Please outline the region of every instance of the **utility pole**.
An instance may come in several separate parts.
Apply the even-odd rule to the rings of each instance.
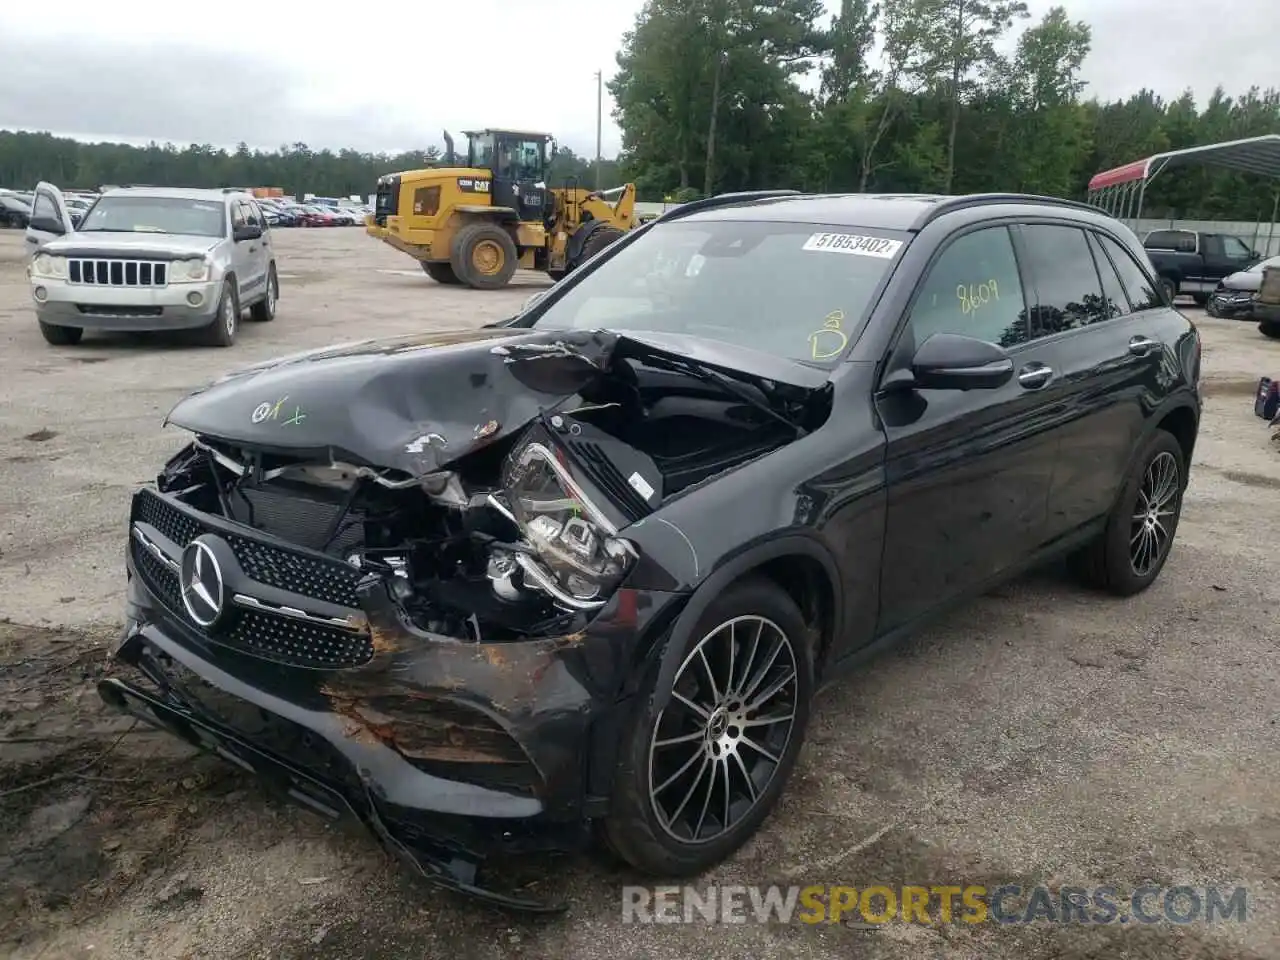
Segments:
[[[603,90],[602,71],[598,70],[595,74],[597,81],[597,142],[595,180],[595,189],[599,191],[602,187],[602,114]]]

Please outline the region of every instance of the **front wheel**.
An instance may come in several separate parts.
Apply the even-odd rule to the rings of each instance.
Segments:
[[[78,344],[81,340],[83,335],[83,328],[65,326],[50,324],[39,320],[40,329],[43,337],[49,344],[59,346],[69,346]]]
[[[655,707],[660,665],[651,668],[624,737],[610,815],[601,826],[604,843],[635,868],[655,875],[687,876],[709,868],[734,852],[756,832],[777,802],[803,743],[813,691],[812,634],[792,599],[772,581],[757,579],[736,583],[713,601],[684,646],[665,706]]]
[[[238,329],[240,314],[238,294],[233,280],[229,279],[224,283],[215,320],[199,331],[200,342],[207,346],[228,347],[234,343]]]
[[[1161,277],[1159,281],[1160,286],[1167,303],[1172,305],[1178,293],[1178,284],[1173,280],[1167,277]]]
[[[1155,581],[1169,555],[1179,521],[1186,476],[1182,449],[1174,435],[1158,429],[1140,453],[1103,531],[1096,540],[1072,558],[1073,567],[1086,583],[1120,596],[1129,596],[1143,591]]]
[[[1265,321],[1258,324],[1258,330],[1266,337],[1274,339],[1280,339],[1280,322],[1272,321]]]

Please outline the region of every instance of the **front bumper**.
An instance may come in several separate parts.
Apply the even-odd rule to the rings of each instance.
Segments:
[[[201,328],[213,322],[217,312],[221,282],[177,283],[159,287],[125,286],[97,286],[32,276],[29,281],[32,300],[38,319],[48,324],[111,331],[149,331]]]
[[[1252,293],[1245,293],[1233,291],[1217,291],[1210,296],[1210,304],[1218,316],[1225,318],[1247,318],[1252,316],[1254,300]]]
[[[262,776],[293,799],[329,817],[355,817],[420,874],[446,887],[521,910],[547,907],[483,887],[476,878],[481,863],[501,855],[581,849],[589,840],[589,820],[604,813],[637,645],[676,615],[679,596],[621,590],[594,619],[572,634],[508,643],[476,643],[421,631],[405,618],[385,584],[367,576],[356,592],[372,655],[364,663],[337,669],[303,668],[287,662],[307,640],[305,630],[282,628],[255,613],[261,637],[246,636],[238,627],[214,636],[199,629],[181,607],[154,548],[169,552],[203,532],[241,544],[255,537],[254,550],[284,550],[282,543],[238,525],[186,509],[181,523],[161,523],[155,502],[177,503],[146,490],[136,496],[129,552],[128,625],[115,659],[133,675],[108,677],[98,687],[105,702]],[[309,598],[276,592],[288,558],[278,557],[250,570],[271,573],[272,587],[248,578],[228,554],[224,571],[229,592],[255,590],[289,608],[306,609]],[[332,578],[312,565],[307,576],[333,584]],[[296,550],[305,561],[321,557]]]

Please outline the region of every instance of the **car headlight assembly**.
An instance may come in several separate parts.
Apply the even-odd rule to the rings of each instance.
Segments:
[[[209,265],[205,259],[187,259],[174,261],[170,264],[168,278],[169,282],[199,282],[209,279]]]
[[[579,487],[548,446],[533,441],[515,454],[505,488],[506,503],[497,507],[516,524],[523,538],[516,551],[496,547],[491,559],[489,575],[499,596],[509,596],[516,569],[521,573],[524,586],[547,594],[560,604],[571,609],[588,610],[602,607],[638,559],[638,550],[630,541],[617,536],[616,528]]]
[[[41,253],[36,256],[32,263],[32,271],[34,276],[53,279],[66,279],[68,271],[68,259],[64,257]]]

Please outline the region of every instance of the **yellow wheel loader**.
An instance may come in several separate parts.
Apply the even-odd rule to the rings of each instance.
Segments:
[[[608,191],[592,191],[572,183],[549,189],[546,182],[549,146],[553,152],[555,140],[548,134],[506,130],[467,131],[468,145],[465,158],[455,156],[453,140],[446,131],[444,165],[385,175],[378,180],[374,215],[366,220],[366,233],[417,259],[426,273],[439,283],[464,285],[478,289],[495,289],[507,284],[517,268],[541,270],[557,280],[636,225],[634,183]]]

